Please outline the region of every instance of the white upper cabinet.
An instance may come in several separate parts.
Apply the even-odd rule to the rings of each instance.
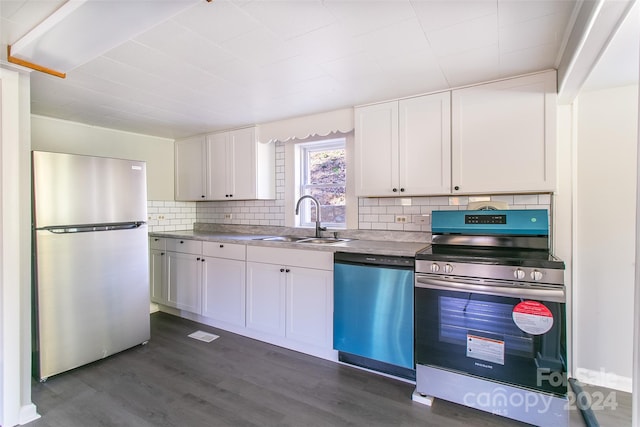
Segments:
[[[404,188],[406,193],[412,195],[437,194],[447,194],[451,187],[451,149],[450,94],[446,92],[399,101],[399,175],[400,189]]]
[[[390,196],[399,194],[398,173],[398,102],[389,102],[363,107],[355,108],[355,122],[356,196]]]
[[[176,142],[176,200],[236,200],[275,199],[275,145],[259,143],[256,126],[237,130],[215,133],[204,136]],[[196,141],[200,143],[200,150],[195,149]]]
[[[452,91],[452,194],[548,191],[555,191],[556,109],[556,75],[554,71],[501,81]]]
[[[208,164],[211,171],[208,184],[210,200],[275,199],[275,144],[264,144],[257,141],[256,128],[252,127],[225,132],[212,134],[207,136],[208,155]]]
[[[455,194],[480,194],[534,192],[555,192],[556,138],[556,72],[551,71],[439,93],[355,108],[355,130],[356,134],[355,163],[356,195],[362,197],[408,196]]]
[[[175,146],[175,199],[193,201],[206,199],[206,183],[205,179],[206,169],[206,154],[205,136],[198,136],[187,139],[176,141]]]
[[[407,196],[431,194],[446,194],[450,192],[450,92],[436,94],[356,108],[355,112],[356,134],[356,192],[358,196],[366,197],[377,196]]]
[[[206,162],[209,168],[210,172],[207,177],[207,184],[208,190],[207,195],[207,199],[214,200],[220,200],[229,199],[227,165],[227,148],[229,140],[229,132],[223,132],[221,133],[211,134],[206,136],[207,155]]]

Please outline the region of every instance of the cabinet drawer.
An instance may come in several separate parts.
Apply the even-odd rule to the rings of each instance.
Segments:
[[[213,257],[240,260],[246,260],[246,246],[241,244],[233,244],[218,242],[205,241],[203,244],[203,255]]]
[[[251,261],[263,263],[277,264],[333,271],[333,253],[325,251],[305,250],[256,246],[247,246],[247,261]]]
[[[166,246],[166,250],[169,251],[185,253],[194,254],[198,255],[202,254],[202,241],[183,239],[167,239]]]
[[[150,237],[149,240],[149,246],[151,250],[166,250],[166,241],[167,239],[159,237]]]

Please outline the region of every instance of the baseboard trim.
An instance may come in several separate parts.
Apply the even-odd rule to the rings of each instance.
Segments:
[[[31,403],[32,404],[25,405],[20,408],[19,419],[19,424],[24,425],[33,421],[40,418],[42,416],[37,413],[37,408],[35,404]]]
[[[582,383],[616,390],[631,393],[632,391],[632,378],[628,377],[624,377],[611,372],[606,372],[603,370],[597,371],[584,368],[575,368],[575,378]]]

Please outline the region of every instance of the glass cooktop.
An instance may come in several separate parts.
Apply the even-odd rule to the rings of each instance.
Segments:
[[[441,245],[431,245],[416,254],[416,260],[423,260],[474,263],[482,264],[501,265],[507,265],[542,268],[563,269],[565,268],[564,262],[562,261],[547,250],[528,249],[516,248],[498,248],[463,246]]]

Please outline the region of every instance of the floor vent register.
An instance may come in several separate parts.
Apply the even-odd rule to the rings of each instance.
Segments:
[[[217,335],[202,331],[198,330],[198,331],[192,333],[188,335],[188,337],[205,342],[211,342],[220,337]]]

